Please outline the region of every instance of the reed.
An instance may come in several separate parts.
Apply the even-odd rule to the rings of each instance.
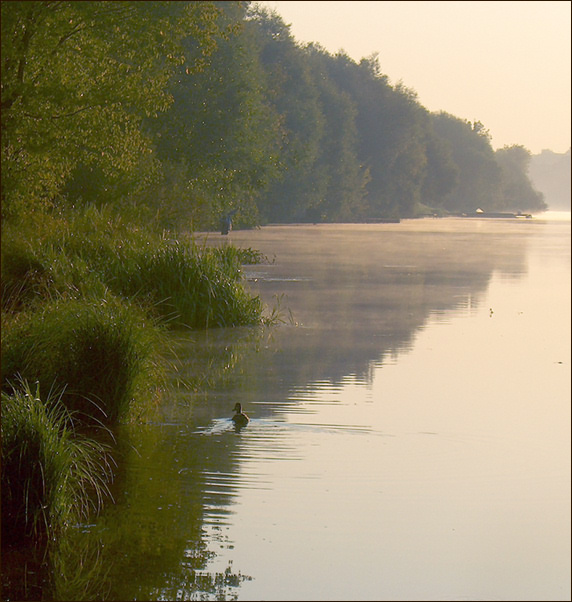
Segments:
[[[52,539],[59,531],[86,516],[92,508],[98,509],[108,491],[106,483],[111,474],[106,459],[106,449],[99,442],[76,435],[70,414],[63,404],[59,395],[49,395],[45,400],[41,398],[38,385],[33,391],[26,380],[20,380],[14,387],[12,393],[2,392],[2,420],[1,425],[2,447],[1,488],[2,510],[2,541],[6,543],[29,538],[38,539]]]
[[[193,242],[185,244],[168,238],[168,233],[147,230],[126,222],[108,209],[87,208],[65,218],[47,215],[44,220],[15,224],[3,229],[2,246],[2,303],[5,311],[16,312],[53,299],[96,299],[111,291],[116,295],[134,301],[172,325],[200,328],[254,324],[261,321],[262,304],[259,298],[251,296],[245,288],[242,279],[241,264],[264,262],[264,257],[259,252],[227,245],[221,248],[200,248]]]
[[[90,302],[59,300],[45,304],[40,311],[19,314],[15,319],[3,321],[1,369],[3,391],[11,392],[11,384],[19,377],[31,382],[39,381],[44,389],[62,390],[61,399],[76,420],[92,425],[100,422],[106,424],[125,419],[133,419],[134,412],[141,413],[145,404],[156,398],[163,380],[161,354],[165,339],[161,328],[138,308],[109,297],[98,302]]]
[[[246,325],[260,322],[262,314],[262,304],[259,297],[252,297],[245,288],[241,280],[240,263],[229,255],[225,257],[209,250],[201,251],[196,246],[174,243],[151,251],[132,255],[128,260],[114,264],[115,274],[107,281],[115,293],[131,298],[144,298],[162,318],[173,325],[194,328],[204,328]]]

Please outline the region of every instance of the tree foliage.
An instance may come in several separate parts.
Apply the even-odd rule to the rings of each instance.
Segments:
[[[528,173],[531,157],[530,152],[522,146],[517,145],[503,147],[495,152],[495,157],[501,170],[501,196],[503,207],[507,209],[519,211],[523,208],[530,210],[545,210],[547,207],[542,193],[537,191],[531,186]]]
[[[455,212],[505,208],[540,209],[545,205],[528,180],[527,150],[520,147],[493,151],[487,129],[478,121],[471,123],[445,113],[428,113],[412,90],[399,83],[392,85],[383,72],[378,54],[355,61],[343,53],[332,55],[316,44],[300,45],[277,13],[247,2],[2,1],[2,216],[61,203],[129,204],[168,227],[214,228],[221,216],[232,212],[239,226],[271,221],[353,221],[386,216],[412,216],[426,208]]]
[[[77,165],[98,166],[105,178],[119,172],[132,173],[152,150],[140,127],[142,118],[166,110],[173,99],[165,87],[172,70],[185,59],[179,41],[183,35],[192,35],[197,39],[204,56],[213,50],[216,10],[212,3],[152,2],[114,1],[110,2],[9,1],[1,3],[2,49],[2,117],[3,209],[9,211],[23,205],[52,201]],[[203,61],[198,59],[191,68],[199,70]]]

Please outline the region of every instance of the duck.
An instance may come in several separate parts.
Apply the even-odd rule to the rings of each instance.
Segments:
[[[234,409],[235,415],[231,418],[236,427],[242,427],[247,425],[249,421],[249,417],[242,412],[242,407],[240,403],[235,403]]]

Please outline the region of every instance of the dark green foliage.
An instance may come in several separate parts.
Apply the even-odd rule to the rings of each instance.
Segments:
[[[279,118],[265,97],[264,75],[248,28],[237,26],[244,20],[245,3],[225,2],[218,5],[221,11],[219,20],[229,34],[218,37],[216,50],[210,55],[208,68],[199,73],[190,73],[183,64],[171,79],[169,86],[174,102],[170,110],[146,121],[146,127],[153,138],[164,169],[163,176],[156,189],[161,191],[160,205],[164,207],[165,199],[170,209],[171,227],[192,226],[216,229],[221,216],[236,209],[235,224],[252,226],[260,220],[254,198],[276,176],[279,148]],[[194,38],[186,38],[183,43],[187,58],[192,58],[201,52]]]
[[[142,118],[166,109],[172,101],[165,85],[174,68],[185,60],[179,43],[183,36],[192,35],[202,48],[201,56],[185,68],[196,71],[202,67],[205,57],[213,48],[213,37],[217,31],[215,6],[208,2],[67,2],[11,1],[2,3],[2,215],[25,212],[29,207],[50,204],[78,165],[96,166],[112,181],[124,173],[133,183],[146,176],[151,148],[140,127]]]
[[[280,170],[275,181],[270,183],[260,208],[262,214],[267,221],[307,221],[326,196],[327,174],[319,168],[317,161],[323,141],[325,120],[319,100],[319,91],[314,82],[310,66],[303,52],[298,48],[288,28],[277,14],[255,8],[251,14],[250,28],[256,40],[259,59],[263,67],[268,99],[279,118],[281,139]]]
[[[2,307],[4,311],[16,311],[31,303],[36,299],[45,297],[51,285],[51,279],[49,266],[21,241],[9,239],[3,235],[2,240],[1,279],[0,283],[1,289]]]
[[[109,475],[109,468],[106,463],[104,447],[94,441],[80,437],[75,433],[71,416],[57,396],[40,397],[39,388],[31,389],[26,381],[18,381],[12,393],[2,392],[2,469],[1,480],[2,502],[2,543],[6,544],[26,538],[39,538],[52,537],[62,529],[86,516],[91,506],[100,504],[106,492],[106,481]]]
[[[86,423],[112,423],[117,420],[131,417],[136,408],[156,395],[161,384],[161,370],[158,364],[160,335],[156,327],[138,310],[115,301],[102,299],[99,303],[89,304],[77,301],[59,301],[47,304],[36,312],[23,314],[3,324],[2,351],[2,391],[11,392],[13,383],[22,378],[30,382],[40,382],[43,389],[61,391],[61,400],[76,419]]]
[[[2,173],[3,215],[9,216],[56,204],[136,207],[140,219],[183,230],[217,229],[221,216],[235,210],[234,227],[252,226],[265,221],[332,221],[415,215],[421,205],[454,212],[506,208],[521,198],[533,208],[541,208],[522,164],[493,151],[485,127],[444,114],[430,115],[410,89],[390,83],[376,54],[357,62],[342,53],[332,56],[316,45],[300,46],[279,14],[246,2],[3,2],[2,7]]]

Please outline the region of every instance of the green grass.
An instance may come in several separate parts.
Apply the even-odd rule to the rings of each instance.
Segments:
[[[11,394],[2,391],[2,421],[1,425],[2,445],[1,491],[2,499],[2,539],[6,542],[28,538],[38,539],[52,537],[62,529],[86,516],[92,506],[96,507],[100,505],[107,491],[106,482],[109,475],[109,468],[105,460],[105,448],[91,439],[77,437],[71,417],[58,396],[51,396],[41,400],[39,386],[33,391],[26,381],[20,381]]]
[[[168,233],[146,230],[124,221],[108,209],[87,208],[83,213],[75,212],[65,219],[59,216],[44,216],[43,221],[37,218],[2,229],[2,303],[4,311],[14,312],[55,299],[95,299],[103,297],[108,290],[125,299],[136,302],[175,327],[205,328],[254,324],[261,321],[263,308],[260,299],[249,294],[242,279],[241,264],[262,262],[263,256],[252,249],[238,249],[231,244],[219,249],[198,247],[192,241],[186,244],[170,239]]]
[[[95,441],[80,437],[77,432],[93,432],[92,427],[110,427],[118,421],[135,421],[147,418],[155,411],[165,380],[167,343],[166,326],[202,329],[214,327],[267,324],[260,298],[251,296],[243,284],[241,264],[263,262],[263,255],[251,249],[243,250],[227,245],[219,249],[199,248],[192,241],[185,244],[171,239],[170,235],[128,222],[108,208],[88,208],[63,215],[30,214],[23,220],[2,225],[2,345],[1,366],[2,396],[2,538],[51,536],[89,511],[92,492],[100,502],[105,488],[106,469],[102,449]],[[40,398],[39,386],[43,392],[58,391],[57,397]],[[34,393],[26,383],[38,383]]]
[[[116,294],[131,298],[144,298],[162,318],[173,325],[199,329],[205,328],[254,324],[260,322],[262,314],[262,303],[258,297],[252,297],[243,286],[239,264],[228,257],[221,256],[207,249],[201,252],[196,247],[175,244],[130,257],[128,262],[114,266],[118,273],[109,280],[109,285]]]
[[[31,382],[40,382],[43,389],[62,390],[61,400],[77,419],[87,424],[110,423],[124,419],[132,419],[157,393],[162,382],[161,352],[164,339],[160,328],[139,309],[111,298],[94,303],[61,300],[47,303],[38,311],[20,314],[14,319],[4,321],[3,327],[1,369],[3,391],[10,392],[12,383],[21,378]]]

